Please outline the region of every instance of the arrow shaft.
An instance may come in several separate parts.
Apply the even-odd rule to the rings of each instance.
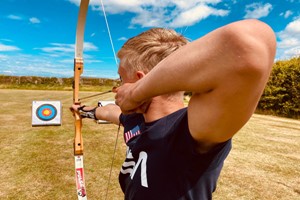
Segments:
[[[112,92],[112,90],[110,90],[100,93],[88,96],[80,98],[79,101],[84,100],[82,99],[87,99],[92,97],[99,96]]]

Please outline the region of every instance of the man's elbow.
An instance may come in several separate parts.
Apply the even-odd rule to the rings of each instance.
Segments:
[[[256,75],[269,75],[273,64],[276,50],[276,38],[274,33],[272,29],[266,24],[257,20],[245,20],[238,22],[234,23],[228,26],[226,32],[227,36],[232,44],[233,48],[233,57],[236,62],[236,66],[238,70],[244,73]]]

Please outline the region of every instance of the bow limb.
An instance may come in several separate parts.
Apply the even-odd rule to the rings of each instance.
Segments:
[[[76,34],[75,54],[74,63],[74,72],[73,95],[73,103],[78,105],[80,104],[79,99],[79,90],[80,76],[83,72],[83,52],[84,34],[84,30],[86,18],[89,2],[89,0],[81,0],[79,12],[78,19]],[[83,141],[81,129],[82,127],[82,120],[79,114],[75,112],[75,130],[74,147],[75,169],[76,185],[77,191],[77,195],[79,200],[85,200],[87,199],[86,195],[86,191],[84,175],[83,160]]]

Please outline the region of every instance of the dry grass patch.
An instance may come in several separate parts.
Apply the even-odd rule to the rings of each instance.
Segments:
[[[1,137],[0,144],[0,159],[2,166],[0,173],[1,181],[0,199],[41,199],[45,200],[62,199],[76,199],[74,174],[73,141],[74,133],[73,118],[68,108],[72,103],[72,92],[63,91],[0,90],[0,133]],[[300,121],[261,115],[254,115],[247,124],[233,139],[233,149],[225,163],[214,198],[215,200],[266,199],[278,200],[283,199],[300,199],[300,154],[299,150],[300,138]],[[111,125],[100,125],[88,120],[84,120],[83,134],[85,151],[85,169],[88,199],[104,199],[105,195],[116,136],[117,126]],[[63,105],[63,126],[45,127],[31,127],[31,105],[33,100],[60,100]],[[118,183],[118,174],[125,155],[125,146],[120,135],[118,142],[115,162],[113,167],[111,183],[109,187],[108,199],[124,199]],[[104,100],[112,99],[112,93],[100,98]],[[97,103],[97,98],[85,103],[88,104]],[[81,96],[86,96],[93,93],[85,92]]]
[[[300,121],[276,117],[258,115],[254,115],[246,125],[233,139],[233,148],[231,153],[225,163],[224,169],[221,174],[219,185],[213,199],[219,200],[240,199],[264,199],[281,200],[283,199],[292,200],[300,198],[300,154],[299,146],[300,142]]]

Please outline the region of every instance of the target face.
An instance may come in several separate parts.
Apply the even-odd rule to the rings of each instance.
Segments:
[[[57,110],[53,105],[49,104],[44,104],[40,106],[39,106],[36,111],[36,113],[37,117],[41,120],[47,121],[51,120],[55,118],[57,114]]]
[[[33,101],[32,106],[32,126],[55,125],[61,125],[61,105],[60,101]]]

